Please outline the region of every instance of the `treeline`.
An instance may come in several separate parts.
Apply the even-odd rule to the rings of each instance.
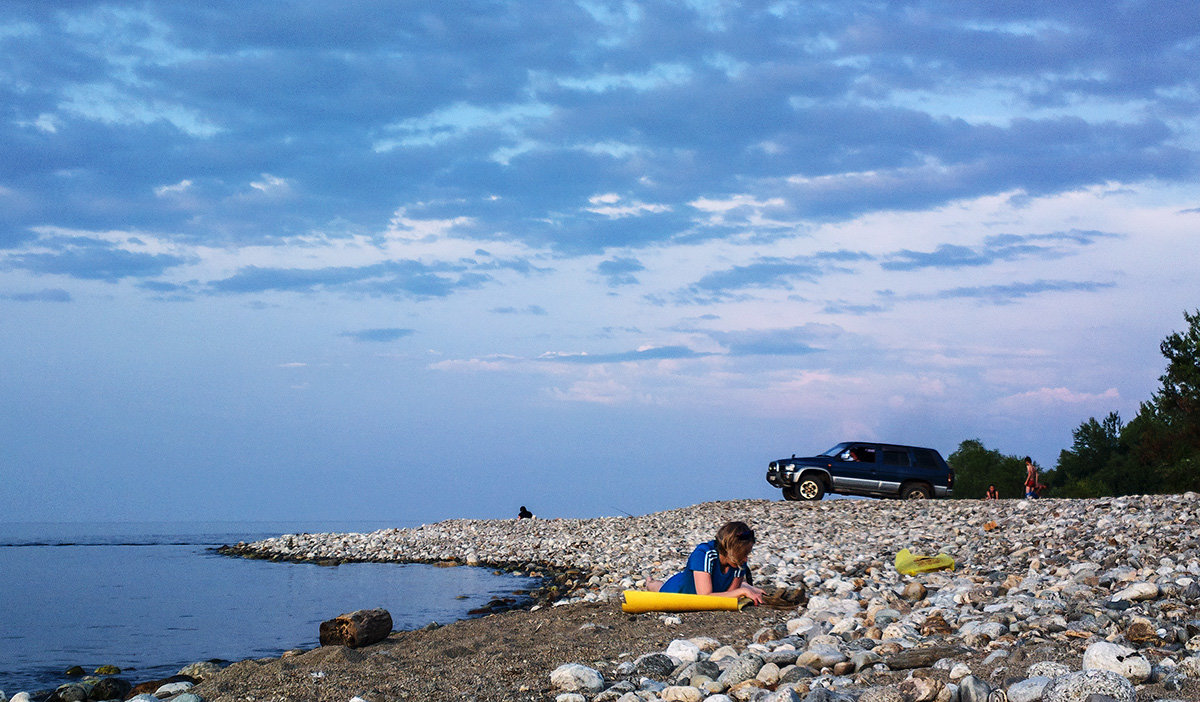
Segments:
[[[1114,411],[1101,420],[1091,417],[1074,430],[1072,447],[1061,451],[1055,468],[1040,473],[1040,482],[1046,486],[1041,497],[1092,497],[1200,491],[1200,310],[1184,314],[1188,329],[1168,335],[1159,346],[1168,363],[1158,391],[1148,401],[1141,403],[1137,415],[1126,424]],[[985,447],[979,440],[965,440],[947,460],[955,470],[955,498],[981,499],[990,484],[996,486],[1001,498],[1024,497],[1025,465],[1022,457],[1005,455]]]

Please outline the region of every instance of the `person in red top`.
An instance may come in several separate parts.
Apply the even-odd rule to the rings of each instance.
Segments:
[[[1027,471],[1025,482],[1025,497],[1028,499],[1033,499],[1038,497],[1038,492],[1039,484],[1037,478],[1037,469],[1030,456],[1026,456],[1024,459],[1026,465]]]

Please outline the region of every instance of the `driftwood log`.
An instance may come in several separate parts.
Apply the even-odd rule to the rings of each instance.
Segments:
[[[912,669],[932,666],[938,659],[956,656],[966,652],[962,647],[950,645],[925,648],[917,648],[905,650],[885,657],[883,662],[892,670]]]
[[[352,648],[357,648],[369,645],[385,639],[392,630],[393,622],[389,612],[384,609],[373,609],[369,610],[360,610],[339,616],[321,623],[319,631],[319,640],[321,645],[342,645]]]

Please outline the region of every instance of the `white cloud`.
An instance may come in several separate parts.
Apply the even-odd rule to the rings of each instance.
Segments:
[[[1090,393],[1077,391],[1064,387],[1042,387],[999,399],[999,403],[1018,408],[1028,403],[1036,403],[1042,405],[1073,405],[1112,404],[1120,400],[1120,394],[1116,388],[1111,388],[1099,393]]]
[[[659,213],[671,211],[672,207],[662,204],[650,204],[635,200],[629,201],[622,204],[622,199],[619,195],[612,193],[592,196],[589,200],[591,207],[583,208],[587,211],[602,215],[614,219],[625,218],[650,213]]]
[[[409,118],[389,126],[386,131],[399,135],[375,141],[374,148],[376,152],[386,152],[397,148],[433,146],[461,138],[473,132],[484,130],[498,132],[511,138],[517,138],[528,124],[538,122],[550,116],[554,110],[548,105],[533,102],[492,107],[482,107],[463,102],[459,102],[421,117]]]
[[[200,138],[211,137],[222,132],[221,127],[209,120],[196,110],[164,100],[140,97],[134,90],[111,83],[94,83],[70,86],[63,89],[63,98],[58,106],[61,111],[78,117],[111,125],[148,125],[157,122],[166,122],[187,135]]]
[[[193,182],[187,178],[173,185],[167,185],[155,187],[153,192],[159,197],[163,197],[182,193],[192,188]]]

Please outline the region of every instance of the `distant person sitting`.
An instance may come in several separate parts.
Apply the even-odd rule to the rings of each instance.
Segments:
[[[1034,499],[1038,497],[1038,489],[1039,485],[1037,477],[1037,469],[1030,456],[1023,458],[1026,465],[1027,473],[1024,484],[1025,488],[1025,497],[1028,499]]]
[[[998,500],[999,498],[998,491],[995,485],[989,485],[984,497],[985,500]]]
[[[525,507],[527,506],[522,505],[518,515],[518,519],[523,519],[532,518],[535,516]]]

